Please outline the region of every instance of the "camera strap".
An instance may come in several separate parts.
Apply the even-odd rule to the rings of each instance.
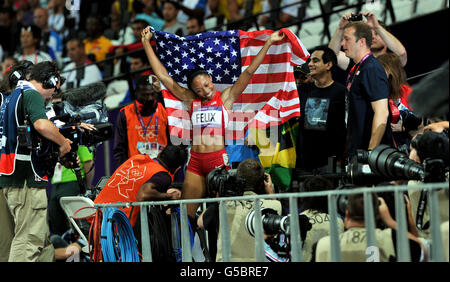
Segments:
[[[21,99],[20,103],[21,101],[21,106],[24,118],[23,124],[26,125],[27,125],[28,121],[28,115],[25,111],[24,100],[25,94],[23,88],[23,84],[22,86],[21,84],[20,89],[22,95]]]
[[[420,195],[417,212],[416,215],[416,226],[419,230],[423,230],[424,225],[423,224],[423,218],[426,208],[427,205],[428,191],[424,190],[422,190]]]

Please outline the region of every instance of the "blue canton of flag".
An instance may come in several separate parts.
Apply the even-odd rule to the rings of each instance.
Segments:
[[[156,40],[156,53],[172,78],[179,83],[186,85],[187,81],[187,73],[190,69],[201,68],[205,70],[212,76],[214,83],[219,84],[231,85],[236,82],[241,73],[241,61],[239,35],[238,30],[209,32],[185,37],[180,37],[176,35],[152,30]]]

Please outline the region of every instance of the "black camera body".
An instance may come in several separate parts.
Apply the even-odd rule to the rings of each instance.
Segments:
[[[245,180],[236,177],[236,168],[229,171],[223,166],[222,167],[213,169],[207,176],[207,188],[209,192],[209,197],[216,197],[218,192],[219,197],[225,197],[242,196],[244,192]]]
[[[41,136],[34,128],[31,130],[32,142],[32,157],[38,160],[35,165],[37,166],[37,170],[46,174],[50,180],[53,176],[55,167],[57,162],[61,162],[65,164],[70,164],[76,175],[78,183],[80,187],[81,195],[86,192],[85,184],[82,178],[81,169],[77,164],[77,152],[80,145],[88,147],[96,145],[113,137],[114,128],[111,123],[105,122],[93,123],[96,129],[97,130],[81,130],[78,124],[80,121],[80,116],[70,116],[70,114],[65,114],[64,117],[65,124],[59,128],[59,132],[66,138],[72,141],[71,147],[71,151],[61,158],[59,156],[59,145]],[[57,117],[50,120],[59,120],[59,118]]]
[[[72,141],[71,148],[71,153],[75,153],[75,160],[76,158],[76,154],[79,145],[83,145],[89,147],[110,139],[113,137],[114,126],[110,123],[100,123],[98,124],[94,124],[97,130],[93,131],[85,130],[82,131],[77,124],[67,125],[59,128],[59,132],[66,138]],[[36,132],[32,133],[33,139],[33,147],[32,149],[38,158],[40,158],[42,163],[47,165],[47,172],[50,178],[53,174],[53,170],[56,164],[59,160],[59,146],[55,143],[41,136]]]
[[[352,15],[349,20],[349,21],[353,22],[358,21],[362,21],[363,19],[363,18],[362,14],[352,14]]]
[[[289,239],[290,235],[290,216],[279,216],[275,210],[268,208],[263,208],[261,211],[261,221],[265,235],[277,235],[266,239],[266,243],[281,257],[290,257],[290,243]],[[304,241],[309,230],[311,230],[312,226],[307,216],[299,213],[299,222],[302,241]],[[248,233],[253,237],[255,236],[255,232],[256,222],[254,209],[246,216],[245,223],[245,227]],[[281,241],[283,236],[287,239],[281,245]]]
[[[401,114],[403,122],[403,126],[406,132],[413,130],[417,130],[420,125],[422,124],[423,120],[422,118],[412,112],[408,111],[400,111]]]

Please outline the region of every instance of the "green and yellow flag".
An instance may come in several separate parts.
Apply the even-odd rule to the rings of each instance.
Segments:
[[[271,175],[272,181],[279,190],[278,192],[289,192],[292,176],[296,163],[296,144],[299,128],[299,124],[298,119],[292,119],[283,124],[275,127],[270,127],[266,130],[256,129],[250,129],[250,133],[251,137],[260,150],[259,158],[261,163],[267,172]]]

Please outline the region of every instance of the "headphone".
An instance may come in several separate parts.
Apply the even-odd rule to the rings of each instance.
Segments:
[[[26,73],[31,66],[33,66],[33,62],[26,60],[20,62],[15,65],[13,65],[9,68],[15,68],[15,70],[10,74],[8,78],[10,87],[11,86],[13,86],[17,85],[18,81],[26,79]]]
[[[42,83],[43,88],[46,89],[53,89],[57,90],[57,86],[59,81],[60,80],[58,76],[54,74],[52,74],[46,78]]]

